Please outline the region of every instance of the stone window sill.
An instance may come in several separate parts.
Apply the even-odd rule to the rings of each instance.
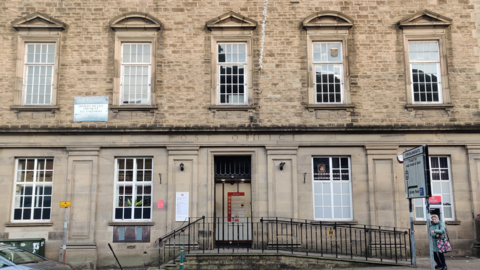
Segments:
[[[123,221],[110,221],[109,223],[108,221],[108,226],[154,226],[155,224],[155,222],[141,222]]]
[[[6,224],[5,222],[5,227],[49,227],[53,226],[53,223],[51,222],[38,222],[20,223],[15,223],[7,222]]]
[[[10,109],[15,112],[17,113],[23,111],[50,111],[55,114],[56,110],[59,110],[59,106],[44,106],[38,105],[40,106],[11,106]]]
[[[343,110],[352,111],[355,107],[354,105],[350,104],[310,104],[305,107],[311,112],[317,110]]]
[[[461,225],[461,221],[445,221],[446,225],[453,225],[451,226]],[[425,221],[414,221],[414,225],[426,225],[427,222]]]
[[[319,224],[321,223],[323,225],[335,225],[333,224],[342,225],[357,225],[358,223],[358,221],[354,220],[350,221],[315,221],[311,223],[314,224]]]
[[[209,110],[214,111],[255,111],[256,107],[257,106],[245,105],[231,105],[233,106],[225,105],[211,105],[213,106],[209,106]]]
[[[455,106],[452,104],[409,104],[405,105],[406,110],[407,109],[421,110],[434,109],[441,109],[450,110]]]
[[[122,106],[109,106],[109,109],[116,113],[119,111],[148,111],[153,112],[157,110],[158,110],[158,106],[142,105],[124,105]]]
[[[66,248],[69,249],[96,249],[96,243],[90,242],[66,242]]]

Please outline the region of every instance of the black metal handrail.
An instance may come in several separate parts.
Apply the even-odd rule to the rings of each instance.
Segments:
[[[318,257],[328,257],[383,261],[386,260],[392,263],[412,263],[410,236],[410,230],[395,227],[349,224],[330,222],[281,218],[263,218],[259,219],[245,218],[208,218],[202,217],[181,227],[158,239],[160,250],[160,264],[165,263],[178,256],[179,245],[185,246],[185,253],[238,253],[242,252],[271,253],[287,252],[292,254],[311,255]]]
[[[205,216],[203,216],[192,222],[188,221],[188,224],[178,228],[169,233],[166,234],[158,239],[157,241],[160,242],[168,238],[173,236],[180,231],[183,231],[190,226],[191,226],[196,223],[200,221],[201,220],[205,219]]]
[[[177,245],[187,245],[188,251],[189,253],[191,245],[190,244],[191,236],[193,236],[193,242],[198,238],[198,232],[200,221],[203,221],[203,231],[205,231],[205,216],[202,217],[195,220],[196,221],[191,222],[191,218],[188,218],[188,224],[175,229],[171,232],[166,234],[158,239],[155,243],[159,246],[159,265],[167,263],[171,260],[177,258],[179,254],[179,250],[176,249]],[[188,231],[187,241],[185,241],[184,236]],[[167,246],[170,247],[167,253]],[[178,238],[181,241],[177,241]],[[163,255],[162,252],[162,247],[163,249]]]

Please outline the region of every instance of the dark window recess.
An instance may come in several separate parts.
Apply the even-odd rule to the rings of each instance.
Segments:
[[[251,179],[251,156],[214,156],[215,172],[215,179]]]
[[[150,242],[150,226],[114,226],[113,237],[113,242]]]

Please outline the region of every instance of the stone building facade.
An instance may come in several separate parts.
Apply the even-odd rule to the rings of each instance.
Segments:
[[[13,1],[0,1],[0,84],[5,102],[0,105],[0,195],[0,237],[5,238],[46,238],[46,257],[58,260],[62,243],[64,210],[58,206],[61,201],[71,201],[67,242],[67,261],[81,267],[109,267],[115,263],[106,244],[111,242],[128,267],[154,264],[158,255],[154,240],[180,225],[175,206],[177,192],[189,193],[188,217],[218,217],[215,161],[248,156],[251,170],[245,191],[251,206],[251,217],[281,217],[409,228],[408,202],[405,198],[403,167],[396,158],[406,150],[424,144],[429,144],[435,195],[442,196],[442,204],[437,207],[447,224],[454,247],[454,255],[473,254],[475,216],[480,213],[480,126],[478,0],[393,0],[385,1],[353,0],[349,1],[321,0],[157,1],[152,0],[122,1],[67,0],[63,1]],[[74,121],[74,97],[108,97],[108,121]],[[427,254],[426,223],[421,201],[415,201],[415,217],[419,254]],[[149,233],[149,239],[135,243],[135,250],[117,238],[127,226],[136,226]],[[336,169],[345,176],[341,192],[334,191]],[[320,184],[329,183],[329,191],[320,190]],[[332,198],[339,193],[343,202],[334,202]]]

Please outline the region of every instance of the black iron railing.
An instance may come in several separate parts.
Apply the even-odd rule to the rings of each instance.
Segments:
[[[364,260],[387,261],[391,263],[411,263],[411,255],[410,230],[397,228],[362,225],[354,225],[331,222],[277,218],[263,218],[259,219],[245,218],[207,218],[203,217],[198,219],[190,218],[187,224],[158,239],[158,243],[160,247],[160,266],[179,256],[179,246],[184,246],[185,254],[196,253],[285,253],[321,257],[338,258],[358,260]]]
[[[185,248],[185,252],[190,253],[191,250],[207,250],[208,248],[210,237],[206,237],[199,232],[206,232],[206,227],[205,216],[191,221],[193,219],[188,218],[188,223],[159,238],[156,242],[159,248],[159,265],[162,265],[174,260],[178,257],[180,252],[179,248],[182,246]],[[207,247],[205,244],[207,240]]]

